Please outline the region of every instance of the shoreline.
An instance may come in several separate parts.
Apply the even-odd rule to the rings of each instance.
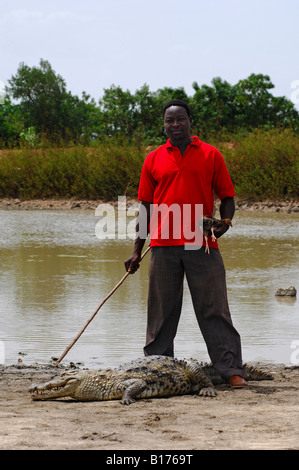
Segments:
[[[273,380],[250,382],[246,389],[232,389],[227,385],[216,386],[218,394],[213,398],[188,395],[138,400],[130,406],[121,405],[118,400],[97,402],[78,402],[67,399],[34,402],[27,390],[32,383],[44,383],[68,369],[64,367],[41,366],[37,364],[30,366],[0,366],[0,414],[2,426],[0,432],[0,450],[109,450],[115,452],[127,450],[174,451],[178,454],[183,453],[187,450],[195,457],[198,450],[299,450],[298,432],[299,414],[298,408],[299,366],[287,367],[283,365],[269,366],[258,362],[257,367],[273,374]]]
[[[111,204],[116,207],[118,203],[117,201],[94,200],[86,200],[77,198],[63,199],[54,199],[56,198],[27,200],[8,198],[0,198],[0,210],[85,210],[94,211],[99,204]],[[258,200],[260,201],[235,198],[236,211],[253,212],[267,212],[271,213],[275,212],[290,213],[299,213],[299,199],[283,200]],[[139,202],[135,199],[127,197],[127,205],[136,204]],[[216,211],[220,203],[216,200],[215,205]]]

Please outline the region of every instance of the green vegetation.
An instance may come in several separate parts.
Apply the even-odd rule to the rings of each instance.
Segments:
[[[130,142],[138,141],[148,145],[155,145],[164,142],[162,118],[162,109],[165,103],[171,99],[181,99],[189,103],[192,113],[192,122],[193,132],[205,139],[215,137],[223,139],[230,135],[243,134],[258,127],[262,129],[285,128],[299,129],[299,114],[291,101],[284,97],[274,97],[269,90],[275,88],[268,75],[252,74],[246,79],[240,80],[237,84],[232,85],[218,77],[212,80],[211,86],[205,85],[199,86],[197,82],[193,83],[194,95],[188,96],[183,87],[174,89],[167,87],[152,92],[146,84],[134,93],[114,85],[105,90],[98,104],[84,91],[81,98],[72,95],[67,89],[64,79],[53,70],[49,62],[41,59],[39,67],[29,67],[22,62],[15,75],[10,78],[4,101],[0,108],[0,148],[14,147],[26,143],[34,146],[57,145],[88,145],[110,138],[120,137]]]
[[[298,198],[299,194],[299,135],[289,129],[281,130],[276,129],[267,131],[257,130],[248,134],[245,138],[238,141],[232,149],[221,149],[225,159],[235,186],[236,192],[239,197],[255,199],[271,199],[275,200],[293,198]]]
[[[146,84],[134,93],[114,85],[107,89],[98,103],[83,91],[82,98],[72,95],[67,89],[64,79],[55,72],[47,61],[41,59],[39,67],[29,67],[22,62],[15,75],[11,78],[0,108],[0,197],[35,198],[55,197],[59,198],[114,199],[123,194],[136,198],[141,167],[150,145],[152,149],[165,142],[162,119],[162,108],[167,101],[176,98],[188,102],[192,112],[192,133],[220,148],[225,158],[237,191],[238,196],[249,198],[297,198],[298,192],[299,113],[287,98],[273,96],[270,91],[274,86],[267,75],[253,74],[233,86],[219,77],[213,79],[210,86],[193,83],[194,95],[188,96],[183,87],[174,89],[168,87],[152,92]]]
[[[145,156],[145,151],[136,146],[109,144],[93,148],[78,145],[73,148],[58,148],[38,149],[26,148],[2,151],[0,159],[0,197],[8,197],[25,199],[46,198],[65,198],[100,199],[111,200],[116,199],[120,195],[136,196],[139,180],[141,167]]]
[[[145,157],[150,149],[137,145],[106,140],[97,146],[89,147],[78,145],[71,148],[66,147],[33,149],[29,147],[2,151],[0,158],[0,197],[8,197],[25,199],[46,198],[72,198],[115,200],[120,194],[136,198],[141,168]],[[299,147],[299,135],[293,131],[287,130],[256,130],[235,142],[232,146],[222,142],[213,142],[221,151],[225,159],[236,189],[237,196],[254,199],[281,199],[298,197],[299,165],[298,161]]]

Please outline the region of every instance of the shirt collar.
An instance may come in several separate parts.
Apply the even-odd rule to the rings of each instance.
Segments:
[[[201,142],[198,138],[198,136],[191,136],[192,141],[189,145],[193,146],[200,147],[201,143]],[[170,139],[168,139],[166,143],[166,147],[169,148],[176,148],[176,146],[173,146],[170,141]]]

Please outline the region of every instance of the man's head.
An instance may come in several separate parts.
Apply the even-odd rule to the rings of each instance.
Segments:
[[[167,103],[166,104],[163,109],[163,120],[167,109],[173,106],[179,106],[183,107],[186,111],[186,112],[190,120],[191,118],[191,114],[190,109],[187,103],[181,100],[176,99],[172,100]]]
[[[190,139],[190,127],[191,121],[190,110],[187,104],[180,100],[173,100],[164,105],[163,112],[164,126],[166,133],[170,140],[173,145],[178,145],[183,144]]]

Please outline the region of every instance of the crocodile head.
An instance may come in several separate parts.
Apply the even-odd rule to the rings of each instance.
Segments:
[[[77,387],[81,380],[80,373],[76,372],[68,372],[63,374],[59,377],[40,385],[32,384],[29,389],[33,400],[45,400],[52,399],[69,396],[71,397],[75,394]]]

